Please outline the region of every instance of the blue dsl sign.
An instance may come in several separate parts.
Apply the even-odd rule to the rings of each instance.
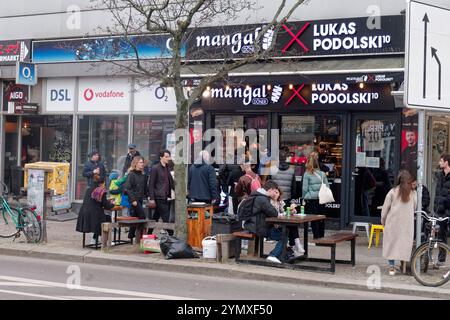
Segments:
[[[17,62],[16,67],[16,84],[19,84],[33,86],[37,84],[37,68],[35,64],[34,63],[22,62]]]
[[[68,89],[61,89],[59,90],[54,89],[50,90],[50,101],[71,101],[69,94]]]

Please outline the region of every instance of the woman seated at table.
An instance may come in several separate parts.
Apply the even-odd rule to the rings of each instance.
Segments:
[[[91,244],[95,244],[98,243],[98,238],[101,233],[101,224],[105,222],[111,222],[110,216],[105,215],[104,211],[105,209],[109,210],[114,207],[114,203],[107,199],[107,190],[105,186],[105,179],[99,175],[94,175],[93,180],[93,185],[86,190],[82,206],[79,212],[77,222],[76,231],[87,233],[94,233]]]
[[[304,254],[304,250],[301,243],[299,238],[298,227],[296,226],[287,226],[288,235],[289,241],[289,246],[292,250],[295,258]],[[280,187],[277,187],[275,192],[273,198],[271,197],[270,201],[277,211],[279,215],[284,215],[284,211],[285,203],[282,199],[282,191]],[[277,234],[276,237],[281,239],[281,226],[275,224],[271,233]],[[291,208],[291,213],[295,213],[295,207],[293,212]]]

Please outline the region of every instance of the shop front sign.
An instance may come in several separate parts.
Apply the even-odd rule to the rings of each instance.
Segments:
[[[59,79],[47,79],[47,85],[45,89],[46,95],[46,112],[73,112],[75,103],[75,98],[76,78],[61,78]]]
[[[107,80],[103,78],[87,78],[79,80],[79,90],[78,94],[79,104],[78,110],[81,112],[107,112],[122,111],[124,112],[129,111],[130,105],[130,93],[131,89],[130,80],[127,78],[115,78]]]
[[[266,51],[273,44],[273,51],[267,54],[272,57],[309,57],[355,55],[400,54],[404,53],[404,41],[405,19],[403,15],[377,17],[381,28],[372,25],[370,20],[376,18],[370,17],[363,17],[347,19],[342,19],[307,21],[289,21],[282,24],[274,44],[274,30],[266,25],[242,25],[200,28],[191,31],[189,37],[186,56],[187,60],[209,60],[229,58],[242,58],[255,53],[255,41],[260,35],[260,49]]]
[[[39,112],[39,105],[36,103],[14,103],[14,113],[17,114],[38,114]]]
[[[323,78],[317,79],[305,79],[301,82],[287,84],[282,81],[267,84],[229,85],[214,85],[204,92],[202,98],[202,106],[206,109],[236,109],[239,105],[247,110],[256,110],[260,109],[287,112],[301,110],[324,110],[332,108],[336,110],[356,110],[361,109],[368,110],[394,108],[394,102],[391,93],[391,83],[349,83],[341,81],[328,81]]]
[[[7,85],[6,90],[6,98],[7,102],[27,102],[28,100],[28,88],[27,86],[15,84],[11,82]]]
[[[134,93],[134,112],[153,113],[160,113],[164,114],[171,113],[176,113],[176,99],[173,87],[164,87],[159,85],[143,86],[138,85]]]
[[[29,54],[30,42],[29,40],[23,41],[19,41],[13,40],[15,41],[0,41],[0,65],[15,65],[16,62],[23,61],[29,59]]]

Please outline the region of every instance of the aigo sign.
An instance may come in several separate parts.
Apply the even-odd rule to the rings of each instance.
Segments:
[[[79,81],[79,90],[78,94],[79,98],[79,105],[78,110],[81,112],[100,112],[121,111],[125,112],[129,111],[130,105],[130,99],[131,83],[128,78],[114,78],[110,79],[98,78],[81,78]]]

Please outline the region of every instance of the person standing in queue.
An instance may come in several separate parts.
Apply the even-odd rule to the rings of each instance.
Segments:
[[[147,196],[147,177],[144,173],[144,167],[145,163],[144,158],[140,156],[136,156],[131,163],[128,176],[124,188],[128,196],[128,199],[131,206],[130,209],[130,216],[134,217],[138,217],[140,219],[146,219],[145,213],[143,207],[143,201]],[[130,227],[128,238],[132,240],[135,236],[136,227]]]
[[[136,150],[136,144],[132,143],[131,143],[129,144],[128,145],[128,152],[125,158],[124,166],[123,167],[122,172],[122,176],[126,175],[125,174],[128,170],[134,158],[138,156],[141,156],[139,152],[139,151]]]
[[[174,181],[169,169],[169,165],[171,158],[170,150],[163,150],[159,152],[160,162],[152,167],[150,175],[148,191],[149,189],[149,207],[155,209],[153,220],[157,221],[161,218],[165,223],[169,223],[172,198],[172,191],[174,191]],[[169,236],[173,232],[169,229]]]
[[[87,187],[91,187],[93,184],[93,179],[94,175],[98,175],[100,178],[105,179],[106,175],[106,171],[105,167],[103,163],[100,159],[100,155],[98,151],[94,150],[87,156],[89,156],[89,160],[85,163],[83,173],[83,177],[86,177],[88,181],[87,186]]]

